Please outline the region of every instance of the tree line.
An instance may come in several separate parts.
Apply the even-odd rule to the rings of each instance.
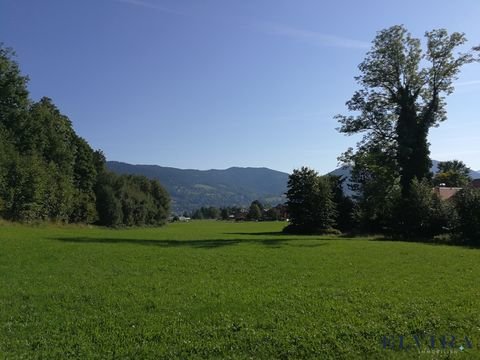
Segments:
[[[249,209],[236,206],[218,208],[213,206],[207,207],[202,207],[189,213],[190,212],[184,212],[182,217],[187,217],[198,220],[204,219],[225,220],[233,220],[240,221],[238,220],[255,221],[281,221],[287,219],[287,212],[285,204],[281,204],[274,206],[267,206],[258,200],[254,200],[248,208]]]
[[[21,74],[18,64],[14,59],[14,52],[0,44],[0,217],[7,220],[27,222],[38,221],[56,221],[76,223],[92,223],[109,226],[128,225],[159,225],[164,223],[168,217],[170,200],[167,193],[158,181],[150,180],[142,176],[119,176],[106,170],[106,161],[102,152],[91,148],[87,141],[76,134],[69,118],[61,113],[50,98],[44,97],[36,102],[30,99],[27,86],[29,78]]]
[[[440,173],[432,178],[428,137],[429,129],[446,120],[446,104],[445,97],[454,91],[453,83],[463,66],[480,60],[478,54],[480,47],[475,47],[464,53],[456,51],[466,43],[465,35],[457,32],[450,34],[444,29],[435,30],[425,33],[426,43],[423,49],[420,39],[415,38],[402,26],[395,26],[378,32],[364,60],[359,66],[360,75],[355,78],[361,87],[346,104],[347,109],[356,115],[337,115],[340,126],[337,130],[347,135],[364,134],[356,149],[350,148],[340,158],[341,162],[352,167],[351,186],[354,193],[352,208],[342,208],[339,202],[334,201],[334,193],[328,179],[307,168],[297,170],[290,176],[288,194],[288,206],[292,223],[286,230],[309,232],[326,230],[339,225],[339,212],[348,211],[343,216],[352,220],[347,229],[390,234],[407,238],[430,238],[447,232],[463,242],[480,244],[480,190],[468,187],[468,169],[459,161],[446,162],[440,165]],[[432,190],[434,185],[459,186],[465,188],[449,201],[444,201]]]
[[[419,181],[415,178],[412,182],[408,209],[404,207],[405,203],[398,192],[390,198],[371,198],[367,202],[364,193],[355,192],[351,197],[344,194],[342,185],[343,179],[329,175],[319,176],[317,172],[306,167],[293,171],[289,178],[287,196],[287,209],[291,223],[283,231],[287,233],[305,234],[380,233],[388,236],[421,240],[448,235],[453,242],[475,245],[480,245],[480,189],[472,187],[464,171],[455,174],[451,178],[460,179],[451,186],[464,186],[455,195],[444,201],[434,189],[435,181]],[[439,172],[433,179],[442,179],[453,174],[450,169],[447,173]],[[440,163],[439,168],[448,168],[452,162]],[[399,220],[408,219],[408,228]],[[351,187],[355,190],[357,184],[353,183]],[[380,207],[383,213],[377,212]],[[403,214],[406,210],[410,214]]]

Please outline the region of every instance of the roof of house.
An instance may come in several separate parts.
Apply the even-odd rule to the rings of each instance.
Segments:
[[[463,188],[457,187],[435,187],[435,191],[439,196],[442,200],[446,200],[450,198],[455,195],[458,191],[459,191]]]

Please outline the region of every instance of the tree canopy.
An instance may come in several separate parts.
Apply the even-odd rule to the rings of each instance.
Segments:
[[[251,204],[247,215],[249,220],[260,220],[262,217],[263,209],[263,205],[257,200],[256,200],[251,203]]]
[[[105,158],[101,152],[93,150],[87,142],[76,134],[69,118],[61,113],[50,98],[44,97],[37,102],[30,100],[27,86],[28,78],[21,73],[12,50],[0,45],[0,217],[16,221],[29,221],[48,220],[68,222],[98,223],[104,225],[128,225],[161,224],[165,222],[169,209],[169,196],[159,183],[140,176],[118,176],[107,171],[105,167]]]
[[[443,185],[449,187],[463,187],[469,184],[471,180],[470,175],[470,170],[462,161],[456,160],[441,162],[438,165],[438,171],[433,180],[435,185],[438,186]]]
[[[426,47],[422,49],[420,39],[415,38],[402,26],[393,26],[379,32],[372,43],[372,47],[359,67],[360,75],[355,78],[361,87],[347,103],[348,110],[359,114],[354,116],[336,115],[341,125],[339,131],[346,134],[364,133],[363,139],[358,145],[357,154],[352,151],[346,153],[344,159],[355,163],[361,153],[376,151],[380,155],[375,158],[374,164],[385,163],[398,173],[403,197],[407,196],[413,179],[429,178],[431,165],[427,136],[430,128],[437,125],[446,119],[445,97],[454,91],[453,82],[464,65],[478,60],[476,53],[480,50],[477,46],[470,51],[462,53],[454,52],[465,43],[466,39],[464,34],[456,32],[450,34],[444,29],[433,30],[425,33]]]
[[[333,200],[334,194],[331,180],[327,177],[321,177],[312,169],[303,166],[301,169],[295,170],[289,177],[287,188],[287,206],[291,224],[285,231],[302,233],[321,232],[330,229],[335,225],[336,211],[336,205]]]
[[[464,52],[457,51],[466,47],[465,34],[456,32],[449,34],[444,28],[425,32],[425,43],[423,47],[420,39],[414,37],[402,26],[396,25],[378,32],[369,51],[359,66],[360,74],[355,78],[360,87],[346,104],[348,109],[355,115],[337,115],[340,126],[337,130],[347,135],[364,134],[356,149],[350,148],[339,158],[343,162],[353,166],[352,175],[353,188],[358,204],[358,217],[365,230],[375,232],[395,228],[401,232],[407,228],[410,235],[419,229],[424,233],[425,226],[419,226],[416,219],[408,214],[410,208],[421,199],[431,199],[424,193],[431,184],[431,164],[428,137],[429,130],[446,120],[446,97],[454,91],[454,82],[463,66],[479,60],[478,54],[480,47],[476,47]],[[451,180],[456,173],[447,175]],[[423,204],[436,204],[425,200]],[[455,181],[465,179],[460,176]]]

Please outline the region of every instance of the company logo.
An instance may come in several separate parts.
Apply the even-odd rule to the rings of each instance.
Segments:
[[[382,337],[381,344],[384,350],[401,351],[439,352],[449,351],[450,352],[460,352],[467,351],[474,348],[475,345],[471,337],[467,336],[443,335],[439,336],[411,335],[407,336],[401,335],[387,335]]]

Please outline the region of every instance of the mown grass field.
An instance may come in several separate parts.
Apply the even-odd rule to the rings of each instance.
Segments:
[[[202,221],[171,224],[161,228],[114,230],[73,226],[57,227],[44,225],[36,227],[4,224],[0,225],[0,358],[85,359],[175,359],[216,358],[220,359],[359,358],[480,358],[480,250],[449,246],[333,237],[280,235],[283,223],[233,223]],[[383,348],[384,336],[388,336],[395,349]],[[434,348],[429,348],[430,336],[435,338]],[[404,348],[400,350],[400,336],[404,336]],[[416,345],[413,335],[419,336],[420,346]],[[452,349],[450,335],[457,338]],[[442,348],[442,335],[449,341]]]

